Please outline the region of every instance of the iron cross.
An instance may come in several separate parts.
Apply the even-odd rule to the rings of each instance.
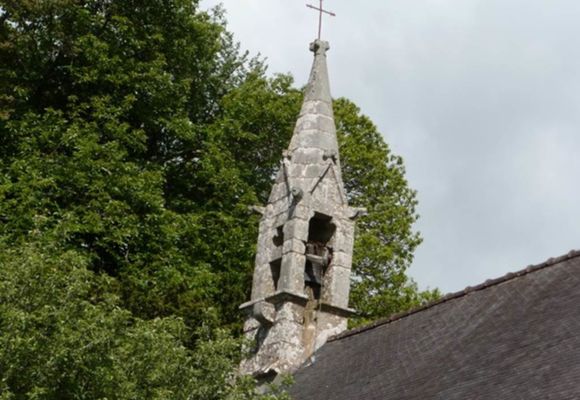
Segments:
[[[327,10],[326,11],[323,7],[323,0],[319,0],[320,5],[318,7],[308,4],[306,6],[310,8],[319,11],[319,22],[318,33],[318,37],[319,41],[321,39],[322,23],[322,19],[323,13],[327,14],[331,16],[336,16],[336,14]]]

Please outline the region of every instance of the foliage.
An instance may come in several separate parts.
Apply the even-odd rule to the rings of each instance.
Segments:
[[[408,309],[437,298],[439,294],[437,290],[431,291],[419,292],[416,285],[405,273],[412,260],[414,250],[422,242],[419,233],[413,231],[413,225],[418,217],[416,213],[416,193],[409,187],[404,175],[405,171],[402,158],[392,153],[375,126],[369,118],[360,114],[359,107],[345,99],[338,99],[334,105],[345,187],[351,206],[366,207],[369,214],[358,220],[353,259],[353,284],[351,292],[351,305],[361,312],[361,316],[351,321],[355,326]]]
[[[109,293],[110,278],[105,275],[97,275],[86,268],[89,263],[88,258],[80,252],[71,250],[65,251],[39,243],[32,243],[14,249],[4,249],[0,254],[0,386],[1,399],[62,399],[85,398],[134,399],[257,399],[251,380],[234,375],[241,352],[239,342],[224,332],[204,333],[207,338],[191,350],[185,346],[188,329],[180,319],[173,317],[142,320],[120,307],[119,299]]]
[[[186,0],[112,2],[101,0],[48,0],[19,2],[2,1],[0,37],[2,117],[0,121],[0,167],[3,175],[0,184],[0,237],[9,242],[27,241],[28,232],[58,230],[58,241],[67,248],[88,251],[91,271],[104,272],[117,279],[116,290],[126,307],[142,319],[176,315],[184,318],[189,326],[212,320],[216,327],[232,321],[233,299],[223,296],[219,287],[229,286],[236,300],[243,297],[250,262],[240,264],[239,260],[250,260],[252,252],[248,231],[252,231],[243,204],[255,202],[252,191],[227,153],[221,151],[220,137],[212,127],[222,96],[240,83],[250,71],[259,75],[262,66],[240,54],[218,15],[212,17],[197,10],[197,3]]]
[[[182,0],[125,2],[58,0],[0,1],[0,266],[1,274],[0,329],[0,390],[2,398],[163,398],[237,399],[254,398],[251,380],[238,379],[233,372],[240,354],[240,343],[229,335],[228,324],[237,323],[236,303],[244,297],[253,249],[249,232],[255,230],[242,203],[254,203],[254,195],[222,148],[216,129],[212,127],[222,97],[251,74],[260,75],[263,66],[240,53],[225,30],[219,11],[213,17],[197,10],[197,2]],[[217,335],[220,326],[228,332]],[[233,288],[224,294],[221,287]]]
[[[351,294],[351,305],[361,314],[350,321],[352,325],[358,325],[414,307],[437,298],[439,294],[437,290],[421,292],[405,273],[413,258],[413,252],[421,242],[420,235],[412,229],[418,217],[416,211],[416,193],[407,185],[402,157],[392,154],[388,146],[370,119],[362,114],[357,106],[345,98],[334,101],[334,107],[344,180],[350,203],[354,206],[366,207],[370,214],[358,221],[353,264],[353,286]],[[292,81],[286,76],[279,76],[269,82],[263,79],[251,79],[224,98],[224,117],[219,123],[224,132],[226,147],[243,171],[251,174],[248,183],[255,182],[254,187],[261,202],[265,204],[272,179],[283,150],[288,144],[302,98],[301,92],[291,87]]]
[[[248,213],[248,206],[265,202],[282,152],[290,138],[303,95],[288,75],[266,78],[264,63],[241,52],[227,31],[221,11],[201,12],[197,0],[0,0],[0,384],[1,398],[185,398],[185,392],[202,399],[249,398],[252,384],[232,375],[240,344],[231,337],[239,334],[241,316],[237,306],[249,298],[258,221]],[[411,307],[438,293],[420,293],[404,273],[420,240],[411,227],[417,218],[415,193],[407,186],[401,159],[391,154],[375,126],[351,102],[340,98],[335,106],[344,175],[351,202],[371,211],[359,224],[355,251],[352,305],[363,313],[359,323]]]

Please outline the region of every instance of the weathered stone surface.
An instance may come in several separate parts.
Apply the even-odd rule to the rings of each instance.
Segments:
[[[272,227],[275,228],[282,227],[289,218],[289,212],[288,207],[284,206],[284,211],[281,212],[274,215],[270,217],[272,221]],[[280,204],[281,209],[282,208],[282,204]]]
[[[307,130],[302,130],[294,137],[290,147],[290,149],[296,151],[296,149],[301,148],[330,149],[336,149],[338,146],[336,137],[333,133],[329,133],[319,128],[312,128]]]
[[[335,251],[350,253],[352,253],[354,242],[354,226],[349,223],[341,223],[340,225],[342,229],[337,233],[335,242],[334,247]]]
[[[243,329],[244,333],[248,333],[256,331],[261,325],[259,321],[258,321],[254,318],[250,316],[249,316],[244,323],[244,325]]]
[[[308,236],[308,221],[301,219],[296,219],[296,218],[286,222],[284,226],[284,238],[289,239],[306,240]]]
[[[273,325],[276,318],[276,312],[275,307],[271,304],[264,301],[260,301],[253,305],[253,310],[252,315],[255,320],[259,321],[262,326],[268,326]]]
[[[308,149],[301,149],[297,150],[292,153],[291,161],[293,165],[304,164],[312,164],[325,162],[323,157],[325,153],[324,149],[312,148]]]
[[[337,335],[343,332],[347,329],[347,318],[335,315],[328,313],[321,313],[318,320],[318,335],[314,344],[314,351],[323,346],[330,337]]]
[[[272,291],[273,287],[273,282],[271,276],[270,266],[268,262],[260,264],[256,264],[253,277],[252,292],[252,300],[254,300],[262,298]]]
[[[261,220],[251,302],[244,305],[248,318],[244,327],[246,337],[258,341],[253,355],[242,363],[240,371],[260,377],[270,373],[293,372],[329,337],[345,330],[351,310],[347,310],[350,285],[354,223],[349,219],[353,213],[347,203],[340,168],[339,156],[326,63],[327,42],[316,41],[312,47],[316,55],[302,108],[288,150],[284,152],[279,171]]]
[[[327,286],[329,290],[323,294],[323,300],[331,305],[344,308],[348,307],[348,296],[350,292],[350,278],[351,272],[350,268],[344,268],[334,265],[328,269],[326,277],[327,279]]]
[[[335,251],[334,255],[333,256],[333,264],[344,268],[349,268],[352,264],[352,252],[347,253],[342,251]]]
[[[278,286],[279,290],[286,291],[293,293],[300,293],[303,291],[304,281],[304,266],[306,261],[306,257],[304,254],[291,252],[287,254],[282,260],[280,278]]]
[[[300,133],[301,131],[312,130],[316,130],[327,133],[335,133],[336,129],[334,124],[334,120],[330,116],[314,114],[305,114],[299,118],[296,127],[296,132]]]
[[[333,118],[333,110],[330,102],[322,101],[314,101],[305,101],[302,106],[301,110],[300,117],[310,114],[326,116]]]
[[[270,195],[269,202],[270,203],[274,203],[279,200],[281,199],[289,196],[288,188],[286,184],[287,183],[281,182],[275,184]]]
[[[286,302],[277,306],[277,316],[278,320],[290,320],[296,323],[301,324],[303,320],[303,306],[299,304],[291,302]]]
[[[298,219],[309,221],[310,219],[314,214],[313,210],[309,207],[303,204],[298,204],[294,209],[292,215],[293,218]]]
[[[291,345],[292,348],[299,348],[301,345],[301,338],[294,333],[298,331],[302,328],[300,323],[294,320],[286,319],[276,321],[276,326],[272,329],[268,336],[266,344],[277,344],[282,343],[286,344]]]
[[[293,182],[295,178],[303,178],[310,179],[319,178],[327,171],[329,166],[328,163],[320,163],[318,164],[311,164],[307,165],[303,164],[293,164],[289,173]]]
[[[281,247],[277,247],[275,248],[270,250],[269,255],[269,262],[273,262],[275,260],[281,259],[283,255],[283,248]]]
[[[290,239],[285,241],[283,247],[283,254],[287,254],[291,252],[302,254],[304,254],[305,250],[305,245],[304,241],[290,238],[292,239]]]

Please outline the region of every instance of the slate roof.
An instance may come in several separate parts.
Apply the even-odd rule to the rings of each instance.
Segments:
[[[290,391],[293,400],[350,400],[354,399],[377,400],[479,399],[546,400],[580,399],[580,252],[572,252],[567,255],[524,270],[445,297],[436,303],[359,329],[348,331],[332,339],[315,354],[314,361],[303,366],[295,375],[295,382]]]

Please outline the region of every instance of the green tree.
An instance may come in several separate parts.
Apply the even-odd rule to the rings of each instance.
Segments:
[[[240,260],[250,260],[253,246],[247,246],[249,225],[242,202],[253,203],[253,193],[220,144],[213,125],[223,95],[238,85],[250,71],[259,75],[262,65],[241,55],[225,29],[219,11],[214,17],[199,11],[196,0],[141,1],[69,0],[12,1],[0,1],[1,116],[0,123],[0,239],[11,243],[26,241],[30,232],[58,230],[57,240],[66,248],[86,251],[93,271],[107,273],[118,282],[110,288],[123,298],[123,305],[142,319],[176,315],[184,317],[189,325],[212,321],[216,327],[232,321],[230,298],[221,299],[224,285],[232,286],[232,293],[241,298],[239,280],[248,274],[248,266],[239,273]]]
[[[416,210],[416,193],[408,185],[402,158],[393,154],[372,121],[361,113],[359,108],[348,99],[339,99],[334,102],[334,107],[344,180],[349,200],[353,206],[366,207],[370,213],[358,221],[354,253],[351,305],[360,312],[360,316],[354,318],[350,324],[358,325],[418,306],[439,296],[438,290],[420,292],[415,283],[405,274],[413,258],[413,252],[421,242],[420,234],[412,229],[418,217]],[[260,76],[249,79],[225,97],[223,103],[223,114],[218,123],[222,131],[224,148],[241,168],[248,185],[252,185],[260,202],[265,204],[272,184],[271,179],[278,166],[282,152],[288,145],[302,99],[302,92],[292,87],[292,78],[280,75],[268,81]]]
[[[201,400],[236,399],[273,399],[275,396],[259,396],[255,394],[252,380],[235,374],[241,351],[240,342],[223,332],[201,332],[208,340],[200,341],[192,350],[185,345],[189,331],[181,319],[173,317],[142,320],[120,307],[119,299],[109,293],[108,287],[113,281],[105,275],[97,275],[88,269],[89,260],[84,253],[71,250],[65,251],[40,241],[35,241],[16,248],[2,248],[0,254],[0,367],[0,399],[197,399]]]
[[[438,290],[420,292],[415,282],[405,274],[413,259],[413,252],[421,242],[420,234],[412,229],[418,217],[416,210],[416,192],[410,188],[406,179],[404,165],[402,158],[393,154],[373,123],[369,118],[361,114],[358,107],[347,99],[338,99],[334,105],[345,187],[351,205],[367,208],[369,214],[357,221],[353,262],[353,275],[351,297],[351,305],[362,314],[350,323],[357,325],[412,308],[439,297]]]
[[[201,12],[195,0],[150,0],[128,1],[90,0],[0,0],[0,254],[3,288],[0,321],[1,341],[15,350],[0,368],[0,389],[15,396],[80,396],[75,390],[101,397],[116,390],[127,398],[152,396],[178,398],[183,383],[170,375],[181,373],[194,381],[203,368],[226,374],[200,385],[199,398],[215,392],[218,399],[246,390],[246,383],[230,378],[238,345],[227,336],[212,334],[220,329],[238,334],[241,318],[237,306],[249,297],[258,220],[247,212],[247,206],[265,202],[283,149],[289,141],[303,95],[288,75],[265,78],[265,65],[241,52],[226,29],[221,11]],[[351,103],[341,98],[335,104],[344,175],[352,204],[368,207],[371,214],[360,222],[356,244],[352,304],[363,313],[358,323],[411,307],[433,295],[420,292],[404,273],[420,240],[411,226],[416,219],[414,192],[408,188],[400,158],[393,156],[372,123]],[[27,294],[34,305],[27,308],[17,293]],[[41,369],[48,361],[56,364],[54,373]],[[37,350],[28,352],[22,343],[29,343]],[[128,387],[119,389],[113,381],[124,382]],[[176,358],[181,364],[164,358],[164,353]],[[53,286],[40,288],[40,281]]]

